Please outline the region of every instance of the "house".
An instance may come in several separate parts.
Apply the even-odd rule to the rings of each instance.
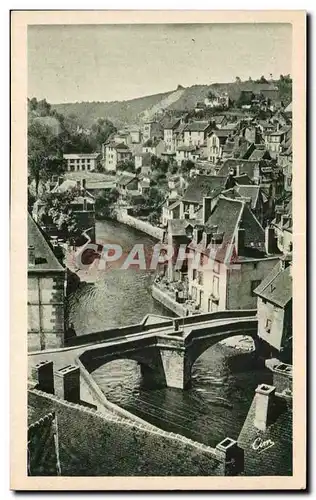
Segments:
[[[228,123],[228,118],[224,115],[215,115],[211,117],[211,121],[213,126],[218,129],[220,129]]]
[[[194,121],[187,124],[184,130],[184,145],[189,146],[195,145],[199,147],[204,145],[207,137],[208,132],[210,132],[212,128],[211,124],[207,121]]]
[[[202,157],[203,157],[204,152],[200,149],[199,149],[195,146],[190,146],[182,145],[177,147],[176,152],[176,161],[179,167],[183,163],[181,162],[189,160],[193,162],[197,161],[198,160]]]
[[[188,261],[188,273],[189,295],[200,312],[205,312],[229,309],[256,309],[256,298],[254,291],[263,279],[272,269],[278,258],[267,254],[265,243],[265,234],[264,230],[244,200],[227,198],[221,195],[218,200],[216,206],[212,209],[212,199],[205,197],[203,201],[202,227],[194,229],[192,241],[188,246],[190,254]]]
[[[163,226],[167,226],[169,220],[174,219],[180,219],[180,206],[181,200],[179,199],[174,200],[169,198],[165,203],[162,208],[162,224]]]
[[[64,154],[63,157],[67,162],[67,166],[66,168],[68,172],[88,171],[92,171],[97,170],[97,166],[99,157],[99,153],[93,153],[91,154]]]
[[[180,124],[181,124],[181,120],[180,118],[176,118],[171,120],[164,124],[164,134],[165,152],[168,153],[174,153],[176,144],[176,135],[177,137],[176,131]]]
[[[111,136],[111,140],[116,143],[119,144],[124,144],[127,146],[132,142],[130,132],[127,130],[119,130],[119,131],[115,133]]]
[[[208,96],[204,99],[204,105],[208,108],[215,108],[219,107],[224,108],[228,108],[230,103],[230,100],[228,94],[226,93],[219,94],[211,91]]]
[[[250,155],[248,159],[251,161],[271,160],[272,159],[270,154],[268,150],[265,149],[264,145],[255,145],[255,148]]]
[[[151,121],[147,121],[143,124],[142,129],[142,139],[144,143],[150,139],[154,137],[158,138],[163,136],[161,135],[163,134],[161,125],[158,121],[152,120]]]
[[[122,143],[117,143],[114,141],[112,142],[106,143],[102,145],[103,159],[104,167],[106,171],[110,171],[115,172],[120,165],[124,162],[132,159],[132,152],[126,144]]]
[[[132,126],[129,131],[131,140],[132,145],[133,144],[139,144],[141,141],[141,131],[139,127],[135,126]]]
[[[28,297],[27,301],[28,317],[28,333],[27,337],[28,351],[36,351],[40,350],[64,347],[65,339],[64,307],[65,303],[66,274],[66,270],[54,254],[53,248],[46,235],[32,217],[28,213]]]
[[[118,191],[120,195],[121,199],[122,199],[127,195],[129,191],[136,191],[138,187],[138,181],[137,177],[133,174],[132,173],[124,172],[117,178],[116,183],[116,188]]]
[[[265,146],[266,148],[269,152],[272,158],[278,158],[279,155],[282,151],[282,144],[286,137],[287,131],[287,129],[283,128],[282,129],[271,132],[267,132],[264,136]]]
[[[231,136],[231,130],[226,130],[221,129],[219,130],[213,130],[211,134],[207,138],[207,159],[213,163],[217,163],[222,158],[223,154],[223,150],[225,145],[227,141]]]
[[[149,139],[143,144],[142,148],[142,152],[145,153],[149,153],[152,155],[159,157],[161,156],[165,149],[165,144],[163,140],[158,138],[153,137],[155,138]]]
[[[173,255],[177,257],[180,245],[188,245],[192,237],[194,224],[190,220],[186,219],[179,219],[173,218],[168,220],[167,224],[167,228],[166,232],[165,239],[169,247],[173,249]],[[170,282],[179,280],[183,280],[187,275],[187,260],[183,259],[182,265],[180,269],[176,269],[176,265],[175,267],[171,259],[168,263],[167,270],[167,277]]]
[[[204,197],[210,197],[212,208],[214,208],[217,202],[220,193],[226,189],[227,177],[208,175],[197,175],[189,184],[181,200],[180,213],[180,218],[188,217],[190,219],[196,219],[197,215],[202,207]]]
[[[241,198],[247,203],[249,207],[262,226],[265,220],[265,214],[267,207],[267,202],[268,200],[262,189],[257,185],[249,184],[243,185],[236,182],[235,186],[223,192],[223,195],[230,198]]]
[[[271,271],[254,291],[257,297],[258,323],[258,337],[266,344],[273,356],[284,361],[291,361],[292,342],[292,267],[291,256],[280,258]]]
[[[278,163],[282,169],[284,177],[284,190],[288,192],[292,192],[292,132],[284,140],[281,145],[281,151],[278,157]]]
[[[145,175],[141,175],[138,181],[137,189],[142,196],[148,194],[150,189],[150,181],[149,177]]]
[[[285,254],[291,253],[293,244],[292,241],[292,227],[293,223],[292,216],[292,202],[290,198],[290,201],[275,205],[275,217],[270,224],[274,231],[276,242],[277,247],[279,251]]]
[[[151,167],[151,153],[147,152],[141,152],[143,153],[136,154],[134,158],[135,165],[135,169],[137,169],[145,167]]]
[[[197,103],[194,110],[196,114],[198,114],[202,112],[206,109],[206,107],[205,103],[201,102],[197,102]]]
[[[284,109],[285,114],[291,118],[292,118],[292,102],[287,105],[289,106],[286,106],[285,111]]]

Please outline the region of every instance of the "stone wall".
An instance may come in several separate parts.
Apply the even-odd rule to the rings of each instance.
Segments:
[[[65,273],[46,273],[37,274],[29,273],[28,278],[28,350],[30,351],[63,347],[64,343],[64,315]]]
[[[205,445],[197,443],[185,437],[157,429],[149,431],[146,426],[117,417],[105,416],[94,410],[86,408],[80,405],[60,400],[54,396],[33,389],[29,391],[28,402],[39,418],[48,413],[54,411],[57,417],[59,442],[61,474],[65,476],[219,476],[225,475],[225,463],[216,450]]]
[[[129,215],[128,214],[126,209],[117,209],[116,214],[117,221],[127,225],[145,233],[160,241],[163,237],[164,233],[163,229],[153,226],[149,222],[138,219]]]
[[[160,288],[153,284],[152,287],[152,297],[163,305],[163,306],[171,311],[178,316],[186,316],[186,308],[182,304],[178,303],[162,290]]]

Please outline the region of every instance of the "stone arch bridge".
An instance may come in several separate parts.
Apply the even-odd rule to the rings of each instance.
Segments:
[[[145,384],[147,383],[152,387],[162,387],[166,386],[184,389],[190,385],[192,367],[200,355],[210,347],[222,340],[238,335],[252,336],[257,347],[257,323],[256,310],[238,310],[203,314],[176,319],[160,318],[158,323],[149,321],[149,317],[145,318],[141,324],[94,333],[69,339],[68,347],[49,352],[30,353],[30,360],[33,365],[44,359],[51,359],[58,364],[79,364],[82,371],[87,376],[103,365],[117,359],[132,359],[139,363]]]

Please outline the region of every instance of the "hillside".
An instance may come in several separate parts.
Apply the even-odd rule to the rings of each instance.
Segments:
[[[55,109],[59,113],[68,116],[72,114],[77,116],[82,125],[87,127],[91,126],[94,121],[99,118],[106,118],[112,122],[115,126],[119,127],[125,124],[133,124],[137,116],[158,104],[174,92],[172,91],[125,101],[101,102],[85,102],[77,103],[55,104],[52,105],[52,109]]]
[[[242,90],[249,90],[255,93],[265,90],[273,88],[275,85],[279,87],[279,98],[283,100],[286,106],[291,100],[291,91],[292,83],[285,80],[279,80],[268,83],[259,83],[252,81],[225,83],[217,83],[209,85],[195,85],[187,88],[179,87],[173,91],[134,99],[125,101],[103,102],[90,102],[59,104],[52,105],[52,109],[67,116],[72,114],[77,116],[78,120],[86,127],[91,126],[94,121],[99,118],[105,118],[113,122],[116,127],[144,122],[144,120],[153,118],[155,114],[166,110],[175,111],[188,111],[194,109],[197,102],[204,100],[209,91],[215,92],[227,92],[232,101],[237,101]]]

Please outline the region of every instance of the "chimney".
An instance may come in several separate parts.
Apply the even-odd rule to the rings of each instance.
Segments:
[[[276,389],[275,386],[270,385],[266,384],[259,384],[256,390],[255,401],[255,413],[254,426],[261,431],[265,431],[270,424],[272,420],[273,408],[275,400],[275,393]]]
[[[280,259],[280,261],[281,269],[284,270],[291,265],[292,261],[292,256],[290,255],[283,255]]]
[[[188,212],[184,212],[184,219],[188,220],[189,218],[189,213]]]
[[[275,253],[276,249],[276,240],[274,228],[271,226],[267,226],[265,229],[265,250],[267,254],[271,254]]]
[[[212,198],[210,197],[203,197],[202,220],[203,224],[207,224],[206,223],[209,218],[211,214],[212,208]]]
[[[178,319],[174,319],[173,322],[173,324],[174,332],[178,332],[179,330],[179,321]]]
[[[220,458],[224,465],[224,476],[235,476],[241,474],[244,470],[244,453],[243,449],[239,447],[237,441],[228,437],[216,445],[215,451],[218,457]]]
[[[34,246],[30,245],[29,247],[28,245],[28,266],[35,266],[35,250]]]
[[[71,365],[65,366],[67,367],[62,368],[55,372],[55,394],[60,398],[70,402],[79,403],[80,401],[80,371],[79,367]]]
[[[63,182],[63,177],[59,176],[58,179],[58,186],[60,186]]]
[[[47,393],[54,394],[54,384],[53,365],[53,361],[42,361],[32,367],[32,377],[35,381],[37,385],[37,389]]]
[[[237,250],[238,255],[242,256],[244,254],[245,246],[245,229],[241,227],[239,227],[238,230],[238,240],[237,238],[238,252]]]
[[[86,189],[86,179],[82,179],[81,183],[82,189]]]
[[[78,179],[76,183],[77,185],[77,189],[81,189],[81,181],[79,180]]]

